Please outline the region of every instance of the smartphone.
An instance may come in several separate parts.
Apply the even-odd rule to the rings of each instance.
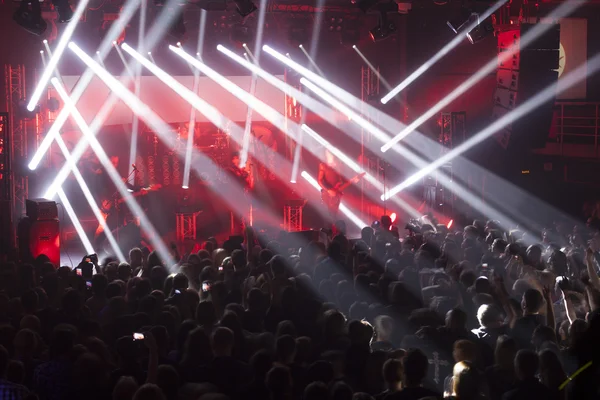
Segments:
[[[77,270],[76,268],[76,273],[78,276],[82,276],[82,270],[78,268]]]
[[[487,263],[483,263],[482,266],[482,268],[486,269],[487,267],[488,269],[488,264]]]
[[[206,281],[202,283],[202,290],[203,292],[207,292],[210,291],[211,286],[209,282],[207,281]]]
[[[136,341],[140,340],[144,340],[144,334],[142,333],[133,333],[133,340]]]
[[[176,289],[174,292],[176,293],[174,294],[181,294],[181,291]]]
[[[224,267],[223,269],[223,266],[219,266],[218,269],[218,271],[223,271]]]
[[[87,288],[91,288],[92,286],[92,282],[90,281],[86,281],[86,286]]]

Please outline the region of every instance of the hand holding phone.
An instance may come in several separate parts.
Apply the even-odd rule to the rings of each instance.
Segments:
[[[211,285],[209,281],[206,281],[202,282],[202,291],[205,292],[209,292],[211,288]]]

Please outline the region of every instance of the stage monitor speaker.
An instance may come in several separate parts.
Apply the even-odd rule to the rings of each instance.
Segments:
[[[21,255],[21,259],[26,262],[32,262],[39,256],[43,254],[49,258],[51,263],[58,267],[60,266],[60,232],[58,219],[37,221],[25,216],[20,222],[18,227],[19,237],[19,247]]]
[[[547,28],[546,32],[526,46],[519,48],[521,36],[530,31],[536,24],[522,24],[519,29],[498,33],[498,45],[499,59],[497,73],[497,85],[494,96],[494,103],[492,115],[492,122],[501,118],[534,97],[542,91],[557,84],[558,74],[560,39],[560,24],[552,24]],[[531,149],[544,147],[551,128],[555,96],[549,96],[543,103],[500,131],[495,134],[495,138],[504,149],[527,151]],[[509,50],[513,45],[519,49],[509,59],[501,61],[500,56]]]
[[[32,220],[36,221],[49,220],[53,220],[58,218],[58,211],[56,202],[49,200],[39,198],[41,199],[26,199],[26,215]]]

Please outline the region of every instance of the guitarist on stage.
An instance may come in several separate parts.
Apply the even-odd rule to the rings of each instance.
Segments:
[[[328,151],[326,151],[326,162],[321,162],[319,166],[318,182],[322,190],[322,201],[326,206],[334,223],[337,221],[337,216],[342,196],[345,189],[349,186],[359,181],[365,174],[364,172],[357,175],[349,180],[345,179],[340,172],[340,168],[334,156]]]
[[[326,206],[333,221],[336,221],[339,207],[339,202],[326,200],[328,195],[331,199],[335,199],[338,194],[336,189],[343,185],[346,181],[340,172],[338,172],[339,168],[338,164],[334,156],[328,150],[325,153],[326,162],[321,162],[319,166],[318,182],[323,192],[323,199]]]

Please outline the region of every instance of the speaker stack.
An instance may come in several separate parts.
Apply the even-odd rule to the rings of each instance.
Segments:
[[[39,255],[46,255],[57,268],[60,264],[60,234],[57,204],[53,201],[42,199],[28,199],[26,202],[26,216],[19,222],[19,246],[22,260],[29,262],[35,260]]]
[[[494,105],[492,117],[494,121],[502,117],[517,107],[525,103],[543,90],[557,83],[558,75],[560,44],[560,24],[551,24],[545,32],[526,46],[521,46],[521,38],[541,24],[521,24],[519,28],[498,33],[498,54],[497,83],[494,98]],[[531,149],[544,147],[551,127],[555,96],[549,96],[543,103],[497,133],[495,137],[499,144],[506,150],[518,150],[527,151]],[[510,51],[511,57],[503,56]]]

